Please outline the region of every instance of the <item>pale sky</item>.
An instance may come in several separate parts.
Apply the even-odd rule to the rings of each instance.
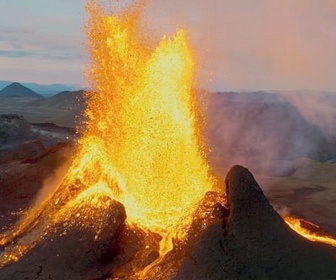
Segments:
[[[157,35],[174,33],[178,27],[186,28],[196,55],[199,71],[198,77],[199,86],[216,90],[237,89],[253,90],[282,89],[336,90],[336,0],[184,0],[148,0],[149,3],[145,20],[148,30]],[[83,84],[82,72],[85,64],[85,59],[83,27],[85,22],[84,0],[0,0],[0,80],[11,80],[25,82]],[[129,1],[118,0],[121,4]]]

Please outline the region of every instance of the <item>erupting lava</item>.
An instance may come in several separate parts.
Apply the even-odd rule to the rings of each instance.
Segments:
[[[191,224],[191,216],[200,200],[204,197],[205,193],[213,188],[215,180],[210,174],[200,138],[200,126],[197,114],[196,98],[192,89],[195,65],[186,35],[182,29],[170,38],[164,37],[155,49],[137,33],[138,10],[128,10],[116,15],[108,15],[102,6],[92,0],[87,3],[88,18],[87,35],[89,42],[90,68],[86,73],[91,85],[91,92],[87,93],[87,102],[85,130],[78,144],[78,150],[67,173],[55,190],[39,205],[29,211],[22,221],[11,232],[0,235],[0,244],[7,248],[0,256],[0,267],[11,261],[15,261],[32,247],[51,230],[55,224],[65,221],[71,223],[69,216],[81,207],[81,226],[85,227],[86,222],[97,222],[97,238],[99,238],[100,218],[93,214],[92,208],[104,208],[104,201],[98,198],[107,197],[122,203],[126,210],[128,223],[161,234],[163,238],[161,254],[169,249],[169,238],[182,232],[184,228]],[[292,226],[292,220],[285,219]]]
[[[85,169],[90,176],[85,175],[81,182],[86,188],[98,184],[110,187],[111,195],[125,206],[129,222],[157,232],[173,230],[182,218],[189,215],[196,204],[212,186],[212,181],[209,177],[207,167],[200,144],[197,118],[193,90],[194,63],[184,30],[179,30],[173,38],[164,38],[155,49],[151,48],[144,39],[140,40],[136,32],[137,12],[127,11],[117,16],[107,16],[101,8],[92,3],[88,5],[89,23],[87,32],[90,43],[91,68],[88,74],[92,89],[86,112],[88,118],[87,129],[81,143],[83,148],[73,165],[80,173]],[[79,176],[77,171],[69,177],[70,181]]]
[[[210,177],[199,137],[199,124],[196,113],[196,102],[193,90],[194,62],[185,32],[181,29],[171,38],[163,38],[157,47],[153,48],[137,34],[136,26],[139,13],[138,9],[125,11],[118,15],[108,15],[103,8],[94,1],[89,1],[87,5],[88,18],[87,35],[89,42],[90,68],[87,72],[92,91],[88,95],[85,132],[79,142],[79,147],[69,170],[58,187],[41,205],[29,212],[23,221],[9,234],[0,237],[0,245],[8,244],[27,231],[33,229],[44,236],[50,226],[66,219],[78,204],[88,203],[87,214],[83,219],[83,226],[90,217],[90,204],[98,203],[97,196],[107,196],[119,201],[125,206],[128,223],[159,233],[164,237],[161,250],[169,250],[169,236],[176,234],[178,226],[190,224],[189,217],[206,192],[212,189],[214,179]],[[5,262],[17,259],[33,245],[24,241],[6,253]]]

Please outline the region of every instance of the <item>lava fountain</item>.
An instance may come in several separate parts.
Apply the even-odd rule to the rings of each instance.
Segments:
[[[107,196],[122,203],[126,210],[128,223],[158,233],[164,237],[161,246],[161,253],[170,249],[169,239],[190,223],[190,217],[197,204],[213,186],[215,180],[209,174],[208,168],[200,138],[200,124],[196,111],[196,99],[193,89],[195,62],[184,31],[180,30],[173,36],[168,38],[164,37],[154,49],[137,32],[137,23],[139,15],[139,7],[127,10],[117,15],[109,15],[101,4],[90,0],[87,4],[88,23],[86,28],[90,66],[86,73],[92,90],[87,93],[87,102],[85,130],[78,144],[78,150],[67,173],[56,190],[39,205],[31,210],[12,232],[0,236],[0,244],[5,246],[10,244],[1,259],[2,264],[15,260],[28,250],[58,222],[67,219],[77,206],[85,204],[87,209],[81,226],[85,226],[86,219],[92,220],[90,206],[99,203],[97,196]],[[17,240],[21,236],[30,231],[35,233],[28,241]]]
[[[88,187],[99,183],[108,186],[112,186],[103,178],[112,176],[110,170],[115,170],[112,180],[116,181],[116,187],[110,188],[115,198],[125,206],[129,222],[157,232],[173,230],[182,218],[191,213],[195,205],[212,186],[200,139],[199,124],[196,113],[196,102],[193,90],[193,83],[195,63],[184,31],[180,30],[171,38],[163,38],[156,48],[150,47],[142,37],[141,41],[136,31],[138,12],[128,10],[117,16],[108,16],[102,9],[91,2],[88,6],[89,21],[87,33],[90,44],[91,67],[88,74],[92,90],[90,94],[86,115],[88,119],[87,129],[81,143],[85,150],[79,154],[75,162],[83,161],[82,166],[89,164],[84,157],[97,164],[89,168],[96,171],[83,183]],[[97,151],[90,151],[92,146],[96,147]],[[77,177],[76,172],[71,178]]]

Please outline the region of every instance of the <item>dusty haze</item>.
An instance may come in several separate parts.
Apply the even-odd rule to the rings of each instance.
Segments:
[[[333,62],[336,58],[336,34],[335,30],[336,22],[336,0],[330,0],[321,1],[315,0],[256,0],[252,1],[238,0],[221,0],[203,1],[199,0],[175,1],[151,0],[147,12],[150,16],[150,28],[159,34],[163,31],[169,34],[175,31],[178,26],[182,26],[188,30],[192,42],[196,49],[201,70],[202,85],[210,85],[213,90],[240,89],[258,90],[263,89],[273,89],[286,90],[290,89],[319,90],[336,90],[336,82],[334,78],[336,66]]]

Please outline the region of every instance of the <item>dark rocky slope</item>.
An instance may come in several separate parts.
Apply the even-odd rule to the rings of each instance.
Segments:
[[[146,279],[216,279],[247,280],[262,279],[297,280],[336,279],[336,248],[322,244],[310,242],[291,230],[269,203],[253,176],[248,170],[240,166],[234,166],[229,172],[226,178],[226,187],[229,211],[228,216],[224,210],[222,217],[209,217],[212,222],[196,238],[192,239],[181,249],[176,248],[159,264],[148,272]],[[168,263],[174,263],[173,267]]]
[[[90,211],[91,215],[101,226],[91,223],[84,227],[76,214],[85,215],[86,211],[84,205],[75,209],[68,221],[59,222],[54,231],[39,241],[36,246],[18,261],[8,265],[0,270],[0,279],[107,279],[217,279],[245,279],[314,280],[318,279],[329,280],[336,279],[336,248],[322,244],[309,241],[291,230],[269,203],[251,173],[241,166],[234,166],[229,172],[226,178],[227,201],[217,193],[208,193],[196,211],[185,242],[174,239],[174,248],[162,258],[158,258],[158,243],[160,239],[156,234],[147,234],[137,228],[125,226],[125,214],[123,206],[103,196],[98,199],[108,204],[107,208],[92,207]],[[94,239],[98,229],[99,239]],[[66,233],[62,234],[65,227]]]

